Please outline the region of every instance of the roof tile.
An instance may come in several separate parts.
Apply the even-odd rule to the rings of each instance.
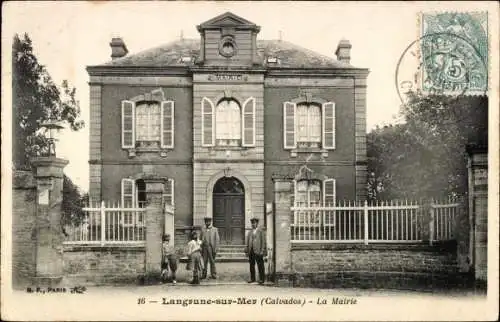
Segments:
[[[258,53],[264,65],[267,57],[274,57],[278,58],[279,63],[272,66],[276,68],[355,68],[349,64],[315,52],[286,41],[278,40],[257,40]],[[170,66],[187,66],[193,62],[184,62],[181,57],[198,57],[200,50],[200,41],[196,39],[181,39],[153,48],[107,62],[103,66],[143,66],[147,67]]]

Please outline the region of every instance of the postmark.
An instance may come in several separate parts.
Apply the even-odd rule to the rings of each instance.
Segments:
[[[445,13],[421,13],[421,25],[420,58],[422,63],[420,85],[421,90],[426,93],[453,95],[462,94],[469,95],[484,94],[488,89],[488,49],[487,12],[481,12],[475,13],[447,12]]]

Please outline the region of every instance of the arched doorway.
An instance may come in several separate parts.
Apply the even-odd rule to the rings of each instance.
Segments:
[[[223,177],[216,182],[213,189],[213,225],[218,228],[220,237],[221,244],[227,244],[240,245],[244,244],[245,204],[245,193],[243,184],[236,177]]]

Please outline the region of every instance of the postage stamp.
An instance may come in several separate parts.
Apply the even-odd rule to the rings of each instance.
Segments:
[[[447,12],[443,13],[421,13],[420,57],[422,65],[421,72],[421,88],[423,92],[452,95],[463,94],[467,95],[484,94],[488,88],[488,33],[487,12]]]

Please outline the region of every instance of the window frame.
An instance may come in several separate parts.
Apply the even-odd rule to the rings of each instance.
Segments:
[[[165,156],[166,150],[173,150],[175,146],[175,101],[163,99],[146,99],[143,94],[138,97],[121,101],[121,148],[129,151],[129,157],[135,156],[135,151],[144,152],[160,152],[161,156]],[[160,112],[158,116],[160,120],[159,140],[137,140],[137,126],[136,109],[138,105],[143,103],[148,105],[153,104],[158,104]],[[165,121],[165,109],[168,103],[171,108],[170,120],[171,130],[169,131],[165,130],[166,126]],[[144,147],[138,146],[138,142],[157,142],[157,147]],[[164,139],[164,132],[171,132],[171,144],[165,144]],[[125,139],[125,134],[130,132],[132,136],[132,140],[131,144],[126,144]],[[131,118],[132,125],[133,125],[131,129],[125,129],[125,123],[127,118]],[[126,108],[131,108],[131,113],[126,112]],[[130,104],[130,106],[126,106],[126,104]]]
[[[336,105],[334,101],[327,101],[320,98],[305,98],[301,97],[288,101],[283,101],[283,146],[284,150],[291,150],[292,156],[296,156],[296,152],[322,152],[326,157],[328,154],[328,150],[336,150]],[[298,117],[298,105],[307,105],[309,109],[311,105],[319,106],[321,115],[320,117],[321,129],[319,147],[307,147],[299,146],[298,131],[299,120]],[[288,122],[293,120],[293,130],[289,130]],[[287,138],[293,135],[292,141],[294,143],[288,144]],[[330,126],[332,130],[326,131],[327,122],[331,122]],[[332,135],[331,143],[327,144],[327,136]],[[314,141],[310,141],[309,144],[316,144],[319,142]],[[307,113],[307,117],[310,118],[309,113]],[[290,116],[293,112],[293,118]],[[291,112],[287,110],[291,108]],[[332,109],[328,111],[329,107]],[[326,115],[332,115],[329,117]]]

